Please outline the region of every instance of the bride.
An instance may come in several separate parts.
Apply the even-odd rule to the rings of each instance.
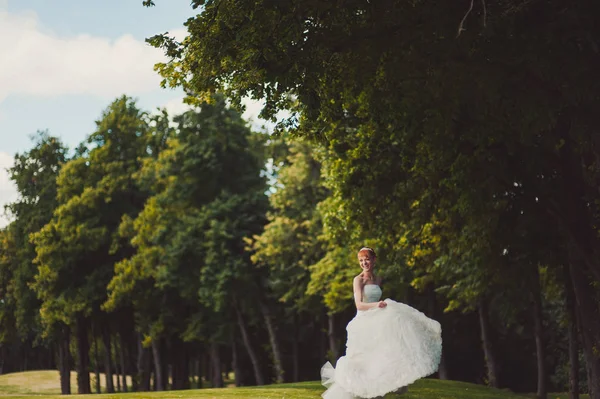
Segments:
[[[321,395],[325,399],[349,399],[378,397],[390,392],[402,393],[406,391],[408,385],[419,379],[434,373],[437,369],[440,361],[442,344],[440,324],[410,306],[388,299],[381,301],[381,279],[373,274],[376,258],[375,250],[365,246],[357,254],[362,273],[355,277],[353,282],[354,296],[357,314],[347,325],[346,355],[339,358],[335,369],[328,361],[321,369],[322,384],[329,388]]]

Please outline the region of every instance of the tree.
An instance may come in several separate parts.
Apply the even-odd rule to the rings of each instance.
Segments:
[[[43,225],[49,221],[56,206],[56,178],[60,169],[66,160],[66,149],[58,139],[51,136],[46,132],[38,132],[34,147],[29,151],[15,156],[15,163],[9,170],[11,180],[15,183],[19,196],[19,200],[7,206],[7,210],[12,214],[16,221],[9,227],[14,230],[15,243],[19,250],[16,256],[20,265],[15,269],[14,295],[17,314],[16,325],[22,337],[40,328],[37,325],[37,310],[39,305],[34,293],[28,285],[32,282],[36,269],[32,261],[35,257],[35,250],[29,239],[29,235],[39,230]]]
[[[311,266],[317,263],[325,253],[324,243],[321,239],[322,231],[322,222],[317,206],[327,195],[327,190],[323,185],[320,170],[320,164],[313,155],[309,144],[292,142],[288,144],[288,155],[278,168],[274,191],[269,198],[271,209],[267,215],[268,223],[262,233],[253,237],[251,244],[253,252],[252,260],[257,266],[268,269],[265,287],[277,301],[286,304],[286,314],[306,313],[307,318],[313,319],[322,312],[317,296],[306,294],[311,274]],[[297,382],[299,373],[299,358],[296,325],[290,333],[294,335],[293,350],[293,379]],[[283,369],[280,360],[276,360],[277,382],[283,382]],[[274,140],[271,145],[278,148],[283,140]],[[281,359],[281,354],[274,354],[275,359]],[[267,326],[271,320],[266,318]]]
[[[144,194],[136,186],[131,174],[140,168],[141,158],[147,154],[147,145],[144,140],[148,127],[143,115],[130,98],[123,97],[114,101],[107,109],[97,123],[97,130],[86,140],[91,147],[63,166],[58,177],[58,208],[54,211],[53,218],[38,232],[32,236],[36,246],[38,270],[32,285],[42,302],[41,315],[48,331],[60,322],[73,327],[77,341],[78,393],[90,393],[89,370],[89,346],[90,316],[99,317],[100,306],[106,299],[106,287],[113,274],[114,264],[129,252],[127,248],[111,251],[121,219],[125,215],[131,216],[138,213],[144,201]],[[108,378],[112,379],[109,355],[105,364]],[[111,353],[110,339],[105,339],[105,351]],[[109,328],[111,323],[107,317],[104,327]],[[110,331],[105,331],[105,338],[110,336]]]
[[[17,250],[14,244],[14,239],[7,228],[0,230],[0,329],[0,373],[4,373],[5,370],[10,370],[10,364],[7,360],[9,347],[19,340],[13,327],[15,324],[15,316],[14,303],[11,303],[10,292],[10,284],[12,277],[12,265]]]
[[[30,356],[27,352],[37,346],[40,353],[38,357],[51,357],[51,347],[55,345],[61,350],[68,338],[58,333],[49,335],[48,339],[43,340],[39,314],[39,301],[31,287],[37,267],[33,262],[36,250],[30,240],[30,235],[38,230],[51,219],[52,213],[57,206],[56,193],[56,179],[60,169],[65,162],[67,150],[59,140],[45,132],[38,132],[36,136],[32,136],[33,146],[29,151],[15,155],[14,165],[8,169],[9,177],[15,185],[19,194],[19,198],[5,207],[15,220],[6,228],[6,244],[10,243],[14,251],[6,253],[4,265],[7,276],[7,292],[3,296],[6,309],[12,309],[17,336],[15,340],[21,341],[24,347],[25,364]],[[67,368],[59,367],[61,375],[61,392],[70,394],[70,380],[66,378]],[[33,364],[32,367],[49,368],[49,364]],[[42,354],[47,351],[47,355]]]

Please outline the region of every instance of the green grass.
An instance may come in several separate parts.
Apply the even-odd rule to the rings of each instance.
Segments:
[[[0,396],[24,394],[55,394],[60,393],[59,376],[58,371],[44,370],[46,371],[32,371],[0,375]],[[72,373],[72,383],[77,382],[73,378],[76,374]]]
[[[170,399],[178,398],[203,399],[237,399],[242,398],[265,399],[320,399],[324,388],[317,382],[304,382],[260,387],[250,387],[211,389],[202,389],[179,391],[145,392],[92,395],[89,399],[157,399],[161,398]],[[408,393],[402,395],[388,394],[384,399],[525,399],[533,397],[529,395],[520,395],[504,390],[491,389],[483,386],[461,382],[424,379],[410,386]],[[34,371],[28,372],[0,375],[0,398],[5,397],[12,399],[38,399],[73,398],[72,396],[60,396],[58,371]],[[568,395],[557,395],[551,394],[548,399],[566,399]],[[76,391],[75,373],[72,373],[72,389]],[[589,396],[583,394],[582,399]]]
[[[34,395],[43,395],[60,394],[59,372],[55,370],[42,370],[40,371],[30,371],[0,375],[0,397],[10,395],[12,396],[29,394]],[[76,389],[77,384],[76,373],[71,371],[71,383],[72,389]],[[105,375],[100,373],[100,382],[103,391],[106,384]],[[93,391],[95,384],[95,375],[90,373],[91,384]],[[128,376],[128,383],[131,387],[131,380]],[[115,377],[112,381],[116,384]]]
[[[548,399],[568,399],[568,393],[549,393],[548,395]],[[580,394],[580,399],[589,399],[590,397],[589,395],[585,394]],[[530,398],[535,399],[537,395],[533,394],[531,394],[526,397]]]

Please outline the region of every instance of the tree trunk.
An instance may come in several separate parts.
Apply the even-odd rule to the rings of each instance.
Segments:
[[[170,377],[169,379],[170,369],[169,354],[167,345],[165,339],[160,339],[159,344],[160,357],[162,368],[162,374],[163,388],[165,390],[169,390],[170,386]]]
[[[138,349],[137,366],[137,378],[139,382],[139,387],[140,391],[150,391],[150,383],[151,373],[150,371],[151,365],[149,349],[143,347],[142,342],[142,336],[140,333],[137,342]]]
[[[163,371],[160,347],[160,343],[158,339],[152,339],[152,350],[154,363],[155,385],[155,391],[164,391],[165,389],[163,377]]]
[[[180,390],[181,383],[180,379],[181,375],[181,360],[180,358],[182,353],[179,344],[178,340],[176,338],[172,338],[166,341],[167,350],[169,357],[170,361],[164,358],[165,363],[169,363],[166,375],[168,376],[170,373],[171,383],[171,389],[176,390]],[[166,377],[166,381],[168,381],[170,377]]]
[[[28,369],[28,362],[29,358],[28,353],[29,352],[28,349],[30,345],[26,344],[21,346],[22,357],[21,355],[22,361],[22,367],[21,371],[27,371]]]
[[[100,359],[99,358],[98,344],[97,335],[94,326],[96,325],[92,322],[92,336],[94,348],[94,361],[95,385],[95,389],[96,393],[101,393],[100,375],[99,370]]]
[[[481,336],[487,371],[488,386],[499,388],[498,379],[498,372],[495,354],[491,338],[491,329],[487,304],[486,300],[482,298],[479,301],[478,311],[479,315]]]
[[[181,361],[181,377],[182,389],[190,389],[190,361],[191,357],[187,349],[187,345],[181,341],[182,354]]]
[[[435,286],[429,283],[426,289],[427,293],[427,302],[428,312],[427,316],[433,319],[438,320],[440,315],[439,316],[438,308],[437,299],[435,291]],[[440,380],[447,380],[448,378],[447,368],[444,353],[444,348],[443,346],[437,375]],[[442,328],[442,333],[444,330]]]
[[[600,263],[596,252],[599,245],[598,236],[590,221],[589,208],[586,204],[586,178],[582,169],[581,155],[577,153],[576,144],[571,134],[571,124],[570,115],[565,112],[558,119],[555,127],[563,141],[559,154],[563,182],[558,208],[550,211],[563,226],[571,240],[571,245],[569,249],[570,255],[575,251],[578,259],[575,266],[579,267],[580,262],[586,264],[588,270],[594,277],[596,281],[600,281]],[[575,265],[571,261],[571,266]]]
[[[127,379],[126,367],[125,358],[125,341],[123,337],[123,332],[119,333],[119,348],[120,366],[121,370],[122,384],[123,392],[128,392]]]
[[[194,355],[191,359],[190,361],[191,385],[191,389],[195,389],[199,388],[198,384],[197,377],[199,374],[199,361],[196,355],[195,351],[194,350]]]
[[[102,333],[104,348],[104,360],[105,372],[106,388],[106,392],[111,393],[115,392],[113,377],[112,363],[111,358],[111,335],[110,328],[107,324],[102,329]]]
[[[242,386],[241,382],[241,378],[242,372],[239,363],[238,355],[237,351],[237,347],[234,330],[232,329],[230,336],[230,345],[232,353],[232,368],[234,372],[234,382],[236,387]]]
[[[139,389],[139,381],[138,377],[139,373],[139,370],[137,366],[137,355],[138,346],[132,329],[127,336],[126,355],[127,368],[131,377],[131,390],[136,393]]]
[[[180,390],[189,389],[189,357],[186,350],[185,345],[182,341],[177,338],[173,338],[171,347],[172,371],[172,386],[174,390]]]
[[[545,349],[543,341],[543,325],[542,298],[539,278],[539,271],[536,265],[534,269],[534,274],[532,277],[532,292],[533,309],[534,331],[536,347],[537,367],[537,399],[547,399],[547,393],[546,371],[545,362]]]
[[[238,324],[241,332],[244,344],[252,363],[256,382],[257,385],[265,385],[264,379],[258,358],[254,349],[251,343],[249,335],[244,321],[240,311],[236,305],[235,310],[237,317]]]
[[[203,371],[204,381],[212,381],[212,359],[210,351],[210,347],[209,345],[209,350],[204,352],[203,361]]]
[[[121,385],[120,372],[120,368],[118,360],[115,357],[115,367],[114,374],[116,378],[116,391],[118,392],[122,392]],[[114,346],[115,356],[117,356],[118,350],[116,337],[115,336],[115,340],[112,341]]]
[[[218,343],[214,342],[211,342],[209,351],[210,355],[211,367],[211,384],[213,388],[219,388],[223,387],[223,380],[221,370],[221,362]]]
[[[157,391],[157,374],[155,368],[154,362],[152,362],[152,369],[151,373],[152,379],[151,377],[152,385],[151,390],[153,391]]]
[[[57,368],[56,359],[56,353],[54,352],[49,351],[48,356],[49,356],[48,360],[48,364],[46,368],[46,369],[50,369]]]
[[[598,317],[599,312],[598,305],[595,299],[595,293],[588,277],[583,272],[581,267],[578,267],[571,263],[570,270],[578,312],[585,360],[589,376],[588,381],[588,386],[591,399],[600,399],[600,356],[597,352],[598,345],[600,345],[600,321]]]
[[[318,328],[319,334],[319,341],[320,359],[324,360],[328,359],[327,348],[327,333],[326,335],[327,327],[326,322],[327,318],[324,312],[323,318],[317,322],[320,328]]]
[[[275,372],[275,382],[279,384],[284,383],[284,372],[281,353],[279,345],[276,334],[275,327],[272,320],[271,312],[268,306],[265,302],[261,301],[260,305],[268,332],[273,359],[273,364]]]
[[[435,292],[435,287],[432,283],[428,284],[426,288],[427,298],[427,316],[430,318],[436,319],[437,313],[436,315],[437,303]]]
[[[442,353],[439,366],[438,369],[438,378],[441,380],[447,380],[449,379],[446,361],[445,356],[445,351],[443,347],[442,349]]]
[[[77,340],[77,348],[78,354],[77,371],[78,393],[81,394],[91,394],[89,370],[89,346],[88,337],[87,320],[82,315],[78,315],[76,320]]]
[[[0,375],[4,374],[3,373],[3,369],[5,360],[7,357],[7,349],[6,345],[4,345],[0,344]]]
[[[297,317],[295,314],[293,317],[292,347],[293,365],[293,381],[298,383],[299,379],[299,351],[298,349],[299,345],[298,340],[299,342],[298,335],[298,326]]]
[[[569,372],[569,399],[579,399],[579,369],[580,365],[579,360],[579,340],[577,328],[577,324],[574,322],[569,322],[568,332],[569,352],[570,371]],[[572,316],[576,315],[574,309],[572,309]]]
[[[195,378],[194,376],[195,383],[195,387],[198,388],[202,388],[202,380],[201,378],[202,374],[201,363],[201,359],[198,355],[195,360]]]
[[[335,327],[335,319],[334,314],[328,314],[328,336],[329,346],[330,360],[334,367],[339,357],[338,347],[337,343]]]
[[[71,370],[70,359],[70,353],[69,349],[70,345],[70,335],[68,327],[63,328],[63,333],[58,342],[58,365],[60,377],[61,394],[66,395],[71,394],[71,381],[70,374]]]
[[[568,266],[563,266],[563,273],[565,300],[565,314],[567,315],[568,327],[569,357],[569,363],[570,367],[569,376],[569,399],[579,399],[579,342],[577,324],[577,310],[575,304],[575,296]]]

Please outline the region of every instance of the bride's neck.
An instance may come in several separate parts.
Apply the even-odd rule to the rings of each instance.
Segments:
[[[375,278],[375,276],[373,272],[371,271],[363,271],[362,274],[364,279],[370,280],[374,280]]]

